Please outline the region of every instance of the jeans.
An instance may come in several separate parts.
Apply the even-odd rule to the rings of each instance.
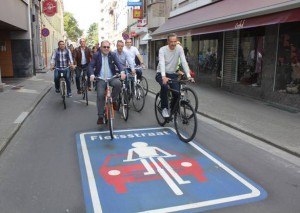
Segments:
[[[168,85],[172,89],[176,91],[172,91],[172,98],[171,105],[171,109],[173,108],[178,98],[179,98],[180,84],[177,82],[172,83],[168,84],[163,84],[161,73],[157,73],[156,76],[156,80],[161,86],[160,96],[161,100],[161,108],[168,108]],[[177,80],[178,76],[178,74],[170,74],[166,73],[166,77]]]
[[[55,87],[57,91],[59,88],[59,83],[60,73],[64,73],[64,77],[66,81],[67,88],[67,92],[68,94],[71,93],[70,75],[70,69],[68,68],[56,68],[54,72],[54,77]]]
[[[100,81],[96,81],[97,95],[97,104],[98,116],[103,116],[104,112],[105,102],[106,82],[103,80],[98,80]],[[113,87],[111,95],[112,95],[112,98],[113,102],[116,102],[122,86],[121,81],[117,78],[113,78],[109,80],[109,85]]]
[[[80,66],[82,67],[77,67],[75,71],[76,75],[76,85],[78,92],[81,88],[80,87],[80,81],[81,73],[84,72],[86,73],[87,77],[88,87],[91,87],[91,83],[88,74],[87,76],[88,70],[88,64],[84,65]]]

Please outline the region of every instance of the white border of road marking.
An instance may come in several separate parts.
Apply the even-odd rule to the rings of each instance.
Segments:
[[[22,112],[14,122],[15,124],[19,124],[23,122],[27,116],[28,116],[29,112]]]
[[[216,159],[204,150],[191,141],[189,144],[201,153],[207,157],[220,167],[230,174],[233,177],[239,181],[252,191],[246,194],[229,197],[223,198],[207,201],[189,204],[177,206],[170,207],[166,208],[143,211],[145,213],[162,213],[169,212],[178,211],[197,208],[214,205],[246,199],[253,198],[260,196],[260,191],[243,178],[237,174],[232,170]],[[90,159],[86,144],[85,138],[84,136],[88,134],[98,134],[101,132],[89,132],[85,133],[81,133],[80,136],[81,147],[86,169],[86,173],[88,178],[88,183],[93,206],[94,212],[102,213],[102,210],[100,202],[99,193],[98,193]],[[159,129],[163,129],[167,128],[171,130],[176,134],[175,129],[170,127],[161,127],[157,128],[132,129],[123,130],[119,130],[114,132],[124,132],[136,130],[140,131],[145,130]],[[102,134],[109,131],[101,131]]]

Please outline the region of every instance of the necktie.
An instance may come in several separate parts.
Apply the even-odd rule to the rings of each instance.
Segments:
[[[104,79],[106,79],[108,74],[107,60],[107,57],[105,56],[103,57],[104,61]]]

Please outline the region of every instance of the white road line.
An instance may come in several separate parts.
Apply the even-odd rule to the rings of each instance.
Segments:
[[[23,122],[27,116],[28,116],[29,112],[22,112],[14,122],[15,124],[19,124]]]

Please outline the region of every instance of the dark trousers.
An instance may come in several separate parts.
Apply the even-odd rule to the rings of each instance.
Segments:
[[[80,87],[80,78],[83,71],[87,76],[88,72],[88,64],[84,64],[86,65],[82,65],[78,67],[77,66],[75,71],[76,75],[76,84],[77,90],[78,90],[82,89]],[[88,87],[91,87],[91,83],[88,75],[87,77]]]
[[[70,69],[68,68],[62,69],[58,69],[56,68],[54,72],[54,76],[55,88],[58,89],[59,89],[59,82],[60,74],[63,73],[64,73],[64,77],[66,81],[67,89],[67,93],[71,93],[70,75]]]
[[[180,85],[178,82],[174,82],[169,84],[163,84],[161,73],[157,73],[156,76],[156,81],[160,84],[161,88],[160,92],[161,104],[161,108],[168,108],[168,94],[167,96],[168,90],[168,85],[169,85],[171,89],[176,90],[173,92],[172,90],[172,98],[171,105],[171,109],[173,108],[176,102],[179,97]],[[166,72],[166,77],[173,79],[178,79],[178,74],[167,74]]]

